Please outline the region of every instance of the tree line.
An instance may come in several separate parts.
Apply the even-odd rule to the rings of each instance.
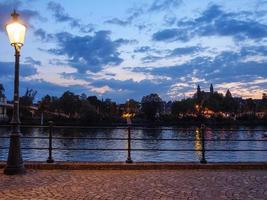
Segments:
[[[150,94],[143,97],[140,102],[133,99],[128,100],[122,104],[118,104],[110,99],[100,99],[96,96],[88,96],[85,94],[78,95],[70,91],[66,91],[59,97],[47,95],[42,98],[38,103],[34,102],[37,91],[31,89],[27,89],[24,95],[20,97],[20,109],[22,121],[30,123],[34,121],[38,124],[42,117],[45,122],[52,120],[59,123],[65,124],[65,123],[82,125],[103,124],[112,124],[125,123],[125,119],[121,118],[124,112],[135,113],[134,123],[150,123],[152,122],[177,124],[182,123],[193,123],[201,119],[205,119],[211,121],[223,121],[227,120],[236,121],[242,121],[260,120],[266,122],[267,117],[267,99],[265,94],[261,100],[236,98],[232,96],[228,89],[225,95],[213,91],[212,84],[209,92],[202,91],[199,86],[195,94],[190,98],[174,101],[164,102],[158,94]],[[3,94],[4,89],[2,85],[1,94]],[[9,115],[11,115],[11,111],[8,111]]]

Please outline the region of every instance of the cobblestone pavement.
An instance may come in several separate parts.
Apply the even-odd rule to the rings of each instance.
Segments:
[[[241,199],[243,200],[248,199],[267,200],[267,170],[191,170],[151,171],[147,170],[131,171],[108,170],[96,171],[85,170],[81,171],[71,170],[28,170],[26,175],[12,176],[7,176],[0,172],[0,200],[36,199],[40,200],[73,199],[77,200],[82,199],[119,199],[123,200],[132,199],[177,199],[181,200],[186,199],[210,199],[214,200],[227,199]]]

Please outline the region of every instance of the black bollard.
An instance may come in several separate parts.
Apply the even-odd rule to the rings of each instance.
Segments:
[[[205,129],[206,129],[204,124],[202,124],[200,129],[201,133],[201,146],[202,146],[201,150],[202,154],[202,159],[201,157],[200,163],[205,164],[207,163],[205,156]]]
[[[48,155],[47,163],[53,163],[54,161],[52,157],[52,140],[53,126],[53,122],[51,121],[49,121],[49,149],[48,147],[49,153],[49,157]]]
[[[128,154],[127,158],[126,163],[133,163],[132,159],[131,158],[131,129],[129,125],[128,128],[128,146],[127,150]]]

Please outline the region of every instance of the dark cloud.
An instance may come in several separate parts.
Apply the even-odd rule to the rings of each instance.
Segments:
[[[181,65],[167,66],[160,67],[154,68],[137,68],[133,71],[139,72],[150,73],[153,75],[170,77],[174,79],[183,77],[187,77],[192,78],[192,76],[198,77],[209,81],[213,83],[219,83],[237,81],[242,81],[246,82],[246,79],[251,80],[256,77],[260,76],[267,79],[267,73],[266,68],[267,62],[263,60],[264,61],[248,61],[244,62],[248,56],[262,55],[262,52],[254,52],[257,48],[253,47],[246,47],[242,48],[239,52],[225,51],[213,58],[211,57],[197,57],[186,63]],[[193,74],[194,70],[196,72]]]
[[[162,50],[150,47],[151,46],[140,46],[142,47],[138,47],[134,49],[134,53],[149,53],[164,54],[162,53],[167,52],[168,54],[168,50],[166,51],[167,50]]]
[[[267,54],[267,46],[264,46],[261,45],[257,46],[253,46],[243,47],[240,52],[240,55],[243,56],[249,56],[247,55],[251,56],[256,55],[266,56]]]
[[[191,39],[190,37],[190,33],[185,29],[171,28],[173,29],[167,29],[159,31],[153,34],[152,39],[155,41],[164,41],[171,42],[177,40],[179,40],[185,42],[189,41]]]
[[[128,10],[128,13],[130,13],[125,19],[113,18],[105,21],[105,23],[118,25],[122,26],[126,26],[132,24],[133,20],[143,14],[144,12],[142,8],[132,8]]]
[[[183,64],[170,66],[154,67],[138,67],[133,70],[134,72],[150,74],[156,76],[162,76],[169,77],[168,86],[165,93],[167,93],[176,97],[180,96],[182,97],[183,92],[191,91],[198,84],[208,88],[209,84],[212,83],[223,88],[225,83],[232,83],[224,87],[229,87],[233,86],[233,89],[236,94],[242,95],[242,91],[238,92],[238,90],[248,91],[263,90],[267,88],[267,84],[265,80],[267,79],[267,73],[266,68],[267,64],[266,60],[259,58],[266,55],[267,48],[263,46],[244,46],[238,51],[224,51],[214,57],[206,56],[198,56]],[[189,53],[189,50],[179,50],[179,53]],[[194,53],[194,48],[190,48]],[[161,88],[161,84],[159,84],[158,88]],[[197,49],[197,51],[201,51],[201,49]]]
[[[35,19],[44,20],[44,18],[40,16],[40,14],[36,11],[29,9],[22,9],[23,3],[23,1],[17,0],[15,0],[11,1],[6,1],[0,2],[0,26],[2,27],[6,26],[5,25],[11,18],[10,14],[12,13],[15,8],[20,15],[20,18],[28,25],[27,23],[30,22],[31,19]],[[0,31],[3,31],[5,29],[0,29]]]
[[[76,36],[66,32],[57,33],[55,36],[59,48],[53,49],[49,49],[48,52],[58,55],[67,55],[69,59],[69,64],[74,67],[80,72],[83,73],[87,70],[94,72],[101,70],[103,66],[108,65],[116,65],[120,64],[123,60],[120,55],[117,48],[129,41],[121,39],[113,41],[111,40],[109,31],[98,31],[92,36],[86,35],[88,36]]]
[[[62,22],[69,22],[73,24],[77,24],[78,22],[78,21],[71,17],[66,13],[64,8],[58,3],[50,1],[47,5],[48,10],[49,10],[53,11],[53,15],[57,21]]]
[[[221,7],[217,5],[213,5],[209,7],[203,12],[201,16],[193,21],[189,22],[189,28],[195,26],[195,34],[202,36],[216,35],[225,36],[232,36],[236,39],[259,39],[263,38],[267,36],[267,25],[259,23],[256,19],[250,18],[248,17],[253,14],[248,12],[232,13],[228,13],[223,11]]]
[[[40,65],[42,64],[41,61],[33,59],[32,57],[26,57],[24,63],[32,65],[42,66]]]
[[[153,49],[149,46],[142,46],[137,48],[133,51],[136,53],[145,53],[150,52],[156,50],[154,49]]]
[[[170,51],[169,55],[166,56],[169,57],[174,57],[184,55],[188,55],[192,54],[191,55],[197,52],[199,52],[205,49],[199,46],[189,46],[191,47],[176,48]]]
[[[131,20],[122,20],[117,18],[113,18],[109,20],[104,21],[106,22],[104,23],[113,24],[120,25],[121,26],[125,26],[131,24]]]
[[[64,8],[61,4],[51,1],[47,4],[47,9],[51,11],[52,11],[53,15],[57,22],[64,22],[69,23],[70,27],[74,28],[78,28],[81,32],[88,33],[93,31],[94,29],[93,25],[92,24],[88,24],[86,25],[82,24],[80,20],[72,17],[67,13],[66,12]]]
[[[143,8],[145,7],[132,8],[128,9],[127,12],[128,16],[123,19],[116,18],[112,18],[105,21],[105,23],[118,25],[121,26],[125,26],[133,24],[134,19],[135,19],[148,12],[154,12],[166,10],[173,8],[175,8],[181,5],[183,1],[181,0],[154,0],[151,6],[147,8],[148,7]],[[169,17],[171,16],[166,16],[165,21],[166,19],[166,23],[174,23],[176,19],[175,20],[175,16]],[[139,28],[139,30],[146,28],[146,25],[142,24],[135,24],[135,26]]]
[[[49,60],[49,64],[54,65],[67,65],[67,61],[62,60],[57,58],[54,58]],[[46,49],[45,51],[47,51]]]
[[[123,39],[121,38],[116,40],[113,42],[120,46],[123,45],[127,45],[136,44],[139,42],[137,40],[133,40]]]
[[[148,63],[155,62],[164,58],[165,57],[159,56],[149,55],[142,58],[143,63]]]
[[[180,20],[177,24],[178,28],[169,29],[165,29],[154,33],[152,37],[154,41],[172,41],[179,40],[185,42],[196,36],[211,36],[215,35],[222,36],[231,36],[237,41],[248,39],[252,39],[256,40],[261,39],[267,37],[267,25],[263,24],[259,22],[253,17],[253,13],[247,12],[241,12],[237,13],[229,12],[225,12],[220,6],[216,5],[210,5],[198,18],[192,19],[186,19]]]
[[[149,8],[145,7],[133,8],[128,9],[127,13],[129,13],[128,16],[123,19],[116,18],[112,18],[105,21],[105,23],[118,25],[121,26],[125,26],[133,24],[134,19],[135,19],[148,12],[152,12],[166,10],[172,8],[174,8],[180,6],[183,1],[181,0],[154,0],[154,1],[150,7]],[[173,16],[166,15],[164,19],[166,23],[170,24],[174,24],[176,20],[176,18],[177,17]],[[147,28],[146,25],[142,24],[135,24],[135,26],[140,30],[144,30],[142,29]]]
[[[149,11],[159,11],[166,10],[171,8],[180,6],[183,2],[182,0],[154,0],[154,1],[149,9]]]
[[[3,78],[4,78],[15,75],[14,74],[14,62],[0,62],[0,77]],[[20,70],[20,76],[25,77],[29,76],[34,75],[38,72],[37,71],[35,67],[32,66],[34,65],[28,64],[20,64],[20,68],[24,70]]]
[[[40,28],[34,31],[34,35],[39,39],[46,42],[49,41],[51,41],[53,38],[53,34],[48,34],[44,29]]]
[[[156,56],[154,55],[148,55],[142,58],[142,61],[145,63],[149,63],[154,62],[159,60],[173,57],[177,57],[185,55],[192,55],[205,49],[206,48],[204,48],[200,46],[188,46],[190,47],[186,47],[176,48],[172,50],[167,50],[165,55]],[[145,46],[135,50],[136,52],[147,53],[156,52],[154,53],[162,54],[163,51],[158,51],[154,49],[150,49],[152,48]]]

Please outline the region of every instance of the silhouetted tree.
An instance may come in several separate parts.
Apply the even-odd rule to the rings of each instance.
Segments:
[[[84,93],[83,92],[80,96],[80,100],[83,101],[87,100],[87,95]]]
[[[25,93],[24,96],[20,97],[20,105],[23,106],[29,106],[33,105],[33,102],[35,97],[37,93],[38,92],[32,89],[29,89],[27,88]]]
[[[98,122],[99,120],[99,115],[97,114],[96,107],[91,104],[88,100],[85,100],[81,102],[81,105],[79,113],[80,117],[81,123],[85,125],[88,125],[94,122]]]
[[[124,111],[132,113],[136,113],[139,109],[140,107],[140,103],[132,99],[131,99],[127,101],[126,101],[124,105]]]
[[[144,96],[141,101],[142,106],[142,110],[144,113],[147,119],[151,120],[155,120],[156,114],[160,114],[161,112],[162,107],[162,103],[163,103],[161,99],[158,95],[159,94],[149,94],[151,95]]]
[[[229,89],[228,89],[223,100],[222,111],[230,113],[236,112],[238,109],[238,104],[232,96],[232,95]]]
[[[80,106],[81,106],[79,98],[79,96],[69,91],[67,91],[60,97],[59,102],[59,104],[62,111],[66,114],[70,115],[70,117],[72,117],[77,113],[80,111]]]
[[[25,94],[21,97],[20,98],[20,112],[21,120],[27,119],[31,119],[33,117],[32,114],[32,113],[29,107],[33,105],[33,102],[37,93],[38,92],[32,89],[28,89],[27,87]]]

